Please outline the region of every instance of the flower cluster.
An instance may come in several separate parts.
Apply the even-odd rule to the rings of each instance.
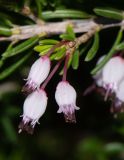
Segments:
[[[76,104],[76,100],[77,96],[75,89],[71,85],[66,79],[67,75],[67,71],[70,54],[73,49],[67,50],[65,56],[59,60],[57,64],[54,67],[50,73],[51,67],[50,54],[52,53],[55,48],[54,46],[46,55],[41,57],[35,61],[31,68],[29,72],[28,78],[26,79],[26,83],[22,89],[23,92],[28,93],[28,95],[24,102],[23,109],[22,121],[19,125],[19,133],[23,130],[24,130],[29,133],[32,134],[35,126],[38,122],[40,118],[44,113],[46,109],[47,105],[47,102],[48,98],[45,89],[46,86],[55,73],[59,67],[64,58],[65,60],[63,71],[63,75],[62,79],[58,84],[56,88],[55,95],[55,100],[59,107],[57,113],[63,113],[64,115],[65,121],[71,123],[76,123],[75,111],[80,109],[78,108]],[[104,95],[104,101],[108,100],[108,99],[112,101],[111,110],[113,112],[120,112],[124,111],[124,59],[120,56],[114,56],[105,64],[103,68],[96,73],[93,77],[94,80],[96,84],[88,88],[88,90],[84,93],[86,94],[92,90],[97,87],[98,91]],[[98,60],[97,65],[103,60],[105,56],[103,56]]]
[[[24,102],[22,120],[19,125],[19,134],[23,130],[29,133],[30,134],[32,134],[35,126],[38,122],[40,118],[44,113],[46,109],[48,99],[45,90],[46,85],[60,65],[61,61],[57,64],[51,72],[49,75],[50,69],[50,60],[49,56],[44,56],[39,58],[39,59],[35,61],[31,68],[28,76],[27,81],[22,90],[22,91],[27,93],[29,94],[25,100]],[[65,121],[68,122],[72,123],[76,123],[75,112],[75,110],[77,110],[80,108],[76,106],[76,92],[75,90],[69,83],[66,79],[67,65],[68,55],[66,55],[66,57],[63,76],[64,77],[61,82],[59,82],[56,88],[55,95],[55,99],[59,107],[58,111],[56,112],[60,113],[64,113]]]
[[[123,58],[119,56],[114,56],[116,57],[112,57],[100,71],[93,77],[97,86],[103,89],[102,92],[105,97],[104,99],[106,100],[108,99],[112,100],[112,104],[111,109],[112,112],[120,112],[124,111],[123,105],[124,103],[124,60]],[[98,60],[97,64],[105,57],[103,56]]]
[[[28,94],[28,95],[24,102],[23,109],[22,120],[19,125],[19,134],[23,130],[31,134],[32,134],[36,123],[39,123],[39,120],[46,110],[48,98],[45,89],[46,86],[55,73],[59,67],[62,61],[65,60],[63,70],[63,74],[62,79],[58,84],[56,88],[55,95],[55,100],[59,107],[57,113],[63,113],[64,115],[65,121],[71,123],[76,123],[75,111],[80,109],[78,108],[76,104],[76,100],[77,96],[75,89],[71,85],[66,79],[67,75],[67,71],[70,58],[70,56],[74,53],[75,47],[75,42],[72,46],[68,41],[62,41],[51,48],[46,54],[35,61],[32,66],[29,72],[28,77],[26,80],[26,83],[22,89],[23,92]],[[105,96],[104,97],[104,101],[108,100],[108,99],[112,101],[111,111],[114,112],[120,112],[124,111],[124,59],[120,56],[114,56],[105,64],[103,68],[96,73],[93,77],[95,84],[90,87],[85,91],[84,95],[85,95],[95,88],[99,89],[100,93]],[[62,45],[66,45],[66,50],[64,54],[58,61],[51,71],[51,63],[50,56],[56,48],[62,46]],[[97,65],[103,60],[105,56],[103,56],[98,60]]]

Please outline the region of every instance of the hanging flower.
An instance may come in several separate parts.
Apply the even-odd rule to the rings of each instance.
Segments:
[[[39,119],[44,113],[46,109],[47,103],[47,98],[46,94],[44,90],[37,90],[35,91],[29,95],[28,96],[25,101],[23,107],[23,113],[22,117],[23,117],[22,121],[19,125],[19,133],[23,130],[27,131],[28,133],[32,134],[35,126]]]
[[[61,81],[57,86],[55,94],[55,98],[57,103],[59,106],[59,111],[58,109],[57,113],[62,113],[62,112],[64,113],[65,121],[67,122],[76,123],[75,112],[75,110],[79,110],[79,107],[76,106],[76,92],[74,88],[66,81]]]
[[[49,73],[50,69],[50,61],[49,57],[45,56],[44,57],[40,57],[39,59],[35,61],[31,68],[28,76],[27,81],[25,85],[22,90],[22,91],[26,92],[30,92],[29,93],[35,90],[36,89],[38,89],[43,81],[46,79]]]
[[[120,83],[124,76],[124,61],[121,57],[117,56],[110,59],[106,64],[103,69],[103,86],[106,90],[112,92],[110,93],[115,92],[116,92],[116,91],[118,88],[119,83]]]

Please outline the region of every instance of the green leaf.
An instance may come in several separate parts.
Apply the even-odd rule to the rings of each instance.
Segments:
[[[40,52],[41,52],[41,55],[44,50],[48,50],[52,48],[54,46],[52,45],[41,45],[43,46],[37,45],[39,46],[35,46],[34,49],[35,51]]]
[[[51,39],[46,39],[39,41],[39,44],[42,45],[54,45],[58,43],[59,41]]]
[[[119,20],[123,20],[124,18],[124,16],[123,11],[115,9],[107,8],[95,8],[94,11],[96,14],[104,17],[111,18]]]
[[[7,52],[11,50],[13,46],[13,42],[11,42],[7,47],[5,52],[3,53]],[[3,66],[4,62],[6,59],[6,57],[2,57],[0,60],[0,68]]]
[[[2,54],[3,57],[7,57],[5,58],[11,57],[23,52],[24,51],[28,49],[38,42],[39,38],[40,37],[37,36],[33,37],[23,42],[10,50],[7,51]]]
[[[92,75],[96,74],[109,60],[116,52],[116,47],[120,42],[122,38],[123,32],[123,31],[121,28],[118,33],[115,41],[112,47],[109,52],[102,61],[102,62],[97,65],[91,72]]]
[[[5,25],[9,27],[13,27],[13,23],[11,22],[12,20],[11,16],[8,14],[6,14],[2,12],[0,12],[0,22],[1,22]]]
[[[37,4],[37,10],[38,16],[41,20],[42,18],[42,8],[41,4],[39,0],[35,0],[36,6]]]
[[[99,46],[99,36],[98,32],[96,32],[94,37],[94,41],[92,46],[90,50],[89,50],[85,59],[85,61],[89,61],[93,59],[95,56],[98,50]]]
[[[59,60],[60,59],[65,55],[66,49],[67,48],[63,47],[62,48],[57,51],[57,52],[52,55],[51,55],[50,59],[53,60]]]
[[[72,68],[76,70],[78,68],[79,64],[79,50],[76,50],[73,55],[72,62]]]
[[[9,36],[13,35],[12,34],[12,33],[11,29],[2,27],[0,27],[0,35]]]
[[[69,37],[72,37],[73,41],[76,37],[75,34],[73,30],[73,27],[70,25],[68,25],[66,31],[67,34],[71,36]]]
[[[60,35],[60,38],[64,40],[67,40],[72,41],[76,38],[75,34],[73,30],[73,27],[70,25],[68,25],[66,29],[66,33]]]
[[[121,43],[117,45],[115,49],[118,50],[123,50],[124,48],[124,42],[121,42]]]
[[[47,54],[50,49],[51,48],[47,48],[43,50],[41,50],[43,51],[39,53],[39,56],[43,56]]]
[[[2,80],[7,77],[11,74],[19,67],[27,60],[31,53],[30,54],[26,54],[23,58],[22,56],[22,59],[21,59],[15,63],[11,65],[11,66],[7,68],[2,72],[0,74],[0,80]]]
[[[48,19],[63,18],[88,18],[92,17],[92,16],[84,12],[75,10],[66,9],[62,9],[60,10],[52,11],[48,11],[42,12],[42,15],[43,19],[47,20]]]
[[[13,42],[12,42],[7,46],[6,51],[7,51],[11,50],[13,46]]]
[[[66,40],[73,41],[73,37],[67,34],[61,34],[60,37],[61,39]]]
[[[4,18],[3,19],[2,21],[5,26],[9,27],[13,27],[13,23],[9,20]],[[1,18],[0,17],[0,19],[1,19]]]

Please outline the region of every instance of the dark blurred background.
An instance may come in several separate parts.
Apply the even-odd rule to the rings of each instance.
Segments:
[[[26,77],[29,68],[39,55],[36,54],[32,55],[28,61],[10,76],[1,82],[0,87],[0,110],[1,108],[0,117],[0,160],[33,160],[37,159],[39,160],[43,159],[52,160],[58,160],[56,159],[65,160],[124,160],[124,114],[119,114],[117,119],[113,115],[110,111],[110,107],[111,103],[103,101],[103,97],[94,91],[89,95],[84,97],[83,94],[84,90],[94,82],[90,74],[90,72],[95,65],[98,58],[102,55],[107,53],[113,43],[118,30],[118,28],[115,29],[111,29],[105,30],[100,33],[100,47],[96,57],[95,57],[93,61],[85,63],[83,60],[85,56],[84,54],[80,60],[79,69],[75,71],[70,68],[68,72],[68,78],[69,82],[73,85],[77,92],[77,104],[80,108],[80,110],[76,112],[77,124],[69,124],[65,123],[64,119],[62,114],[57,114],[58,107],[55,101],[54,95],[56,86],[61,79],[61,78],[57,73],[53,78],[48,85],[46,90],[49,98],[46,112],[40,120],[40,125],[36,125],[36,127],[33,135],[29,135],[25,133],[18,134],[18,125],[21,120],[22,109],[25,96],[21,92],[21,87],[26,83],[22,80]],[[92,13],[93,8],[98,7],[112,7],[124,10],[124,0],[78,0],[74,1],[68,0],[52,0],[47,2],[47,4],[44,8],[44,10],[53,10],[59,8],[67,7],[65,8],[84,10],[89,13]],[[9,9],[10,1],[0,1],[0,8],[7,10]],[[3,52],[7,44],[8,43],[0,43],[1,52]],[[8,60],[4,66],[9,66],[10,61]],[[14,3],[22,3],[19,1],[12,1]],[[10,11],[14,14],[12,10]]]

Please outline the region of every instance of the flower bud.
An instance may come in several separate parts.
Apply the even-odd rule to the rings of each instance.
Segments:
[[[74,88],[66,81],[61,81],[57,86],[55,94],[55,98],[57,103],[59,106],[59,111],[58,109],[57,113],[62,113],[62,112],[64,113],[65,121],[68,122],[76,123],[75,112],[75,110],[77,110],[80,108],[76,106],[76,92]]]
[[[33,133],[33,129],[34,129],[36,123],[38,123],[39,118],[43,115],[46,109],[47,103],[47,98],[46,94],[44,90],[37,90],[35,91],[29,95],[28,96],[25,101],[23,107],[23,113],[22,117],[23,117],[22,121],[19,125],[19,133],[23,130],[24,130],[31,134]]]
[[[27,82],[23,88],[22,91],[26,92],[30,92],[29,93],[35,90],[36,89],[38,89],[43,81],[46,79],[49,73],[50,69],[50,61],[49,57],[45,56],[43,57],[41,57],[35,61],[30,70],[27,80]]]

